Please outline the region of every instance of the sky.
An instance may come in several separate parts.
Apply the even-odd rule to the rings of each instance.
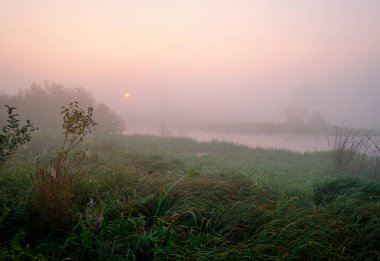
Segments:
[[[362,127],[380,127],[380,18],[380,1],[376,0],[260,0],[123,0],[93,1],[9,0],[0,0],[0,91],[13,92],[30,86],[34,82],[52,81],[73,87],[81,86],[91,91],[98,99],[107,103],[129,121],[145,120],[154,122],[187,121],[277,121],[283,119],[283,109],[290,106],[323,113],[332,124],[350,124]]]

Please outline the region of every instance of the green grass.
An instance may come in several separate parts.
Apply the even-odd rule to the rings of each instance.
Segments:
[[[40,155],[39,164],[48,164],[58,139],[53,137],[38,138],[29,150],[20,151],[0,169],[0,260],[60,260],[67,257],[73,260],[287,260],[380,260],[380,183],[362,178],[355,178],[331,176],[331,154],[327,152],[296,153],[284,150],[253,149],[246,146],[214,141],[209,143],[180,138],[135,135],[123,136],[92,137],[82,145],[87,157],[80,162],[70,158],[69,174],[74,178],[73,205],[61,210],[71,218],[63,224],[56,224],[49,219],[44,201],[37,197],[32,185],[30,176],[36,172],[34,157]],[[91,198],[97,204],[93,208],[87,205]],[[48,144],[48,148],[41,144],[38,140]],[[51,193],[58,198],[60,193]]]

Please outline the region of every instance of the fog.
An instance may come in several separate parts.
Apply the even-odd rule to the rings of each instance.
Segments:
[[[243,0],[229,1],[172,0],[138,1],[28,1],[2,0],[0,6],[0,91],[14,94],[19,88],[27,88],[34,82],[40,83],[47,80],[73,87],[83,86],[125,118],[129,131],[197,123],[278,122],[286,120],[285,108],[292,108],[310,115],[314,112],[321,113],[329,124],[350,124],[355,127],[380,128],[380,30],[380,2],[376,0],[268,1]]]

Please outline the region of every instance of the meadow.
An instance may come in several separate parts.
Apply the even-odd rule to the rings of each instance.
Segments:
[[[64,170],[53,169],[52,160],[62,141],[61,136],[53,133],[35,134],[27,147],[19,149],[0,169],[0,260],[354,260],[380,260],[380,183],[363,175],[354,177],[335,172],[333,152],[312,152],[300,153],[284,150],[255,148],[219,141],[199,142],[189,138],[167,137],[144,135],[93,135],[84,140],[69,157]]]

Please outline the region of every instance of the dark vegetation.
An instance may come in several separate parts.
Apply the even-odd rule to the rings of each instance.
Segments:
[[[4,163],[11,155],[15,153],[19,145],[23,145],[31,140],[31,135],[36,129],[28,119],[25,124],[21,126],[19,115],[14,113],[15,108],[7,105],[3,105],[7,108],[7,118],[5,126],[1,128],[0,139],[0,165]]]
[[[76,102],[62,108],[63,134],[49,132],[20,150],[0,166],[0,260],[227,260],[380,260],[380,185],[375,179],[379,178],[378,172],[367,172],[353,163],[362,164],[361,157],[354,158],[341,168],[335,163],[341,151],[297,153],[283,150],[252,149],[246,146],[216,141],[205,143],[186,138],[161,137],[137,135],[132,136],[90,133],[95,125],[96,108],[84,110]],[[354,155],[362,155],[363,151],[356,151]]]

